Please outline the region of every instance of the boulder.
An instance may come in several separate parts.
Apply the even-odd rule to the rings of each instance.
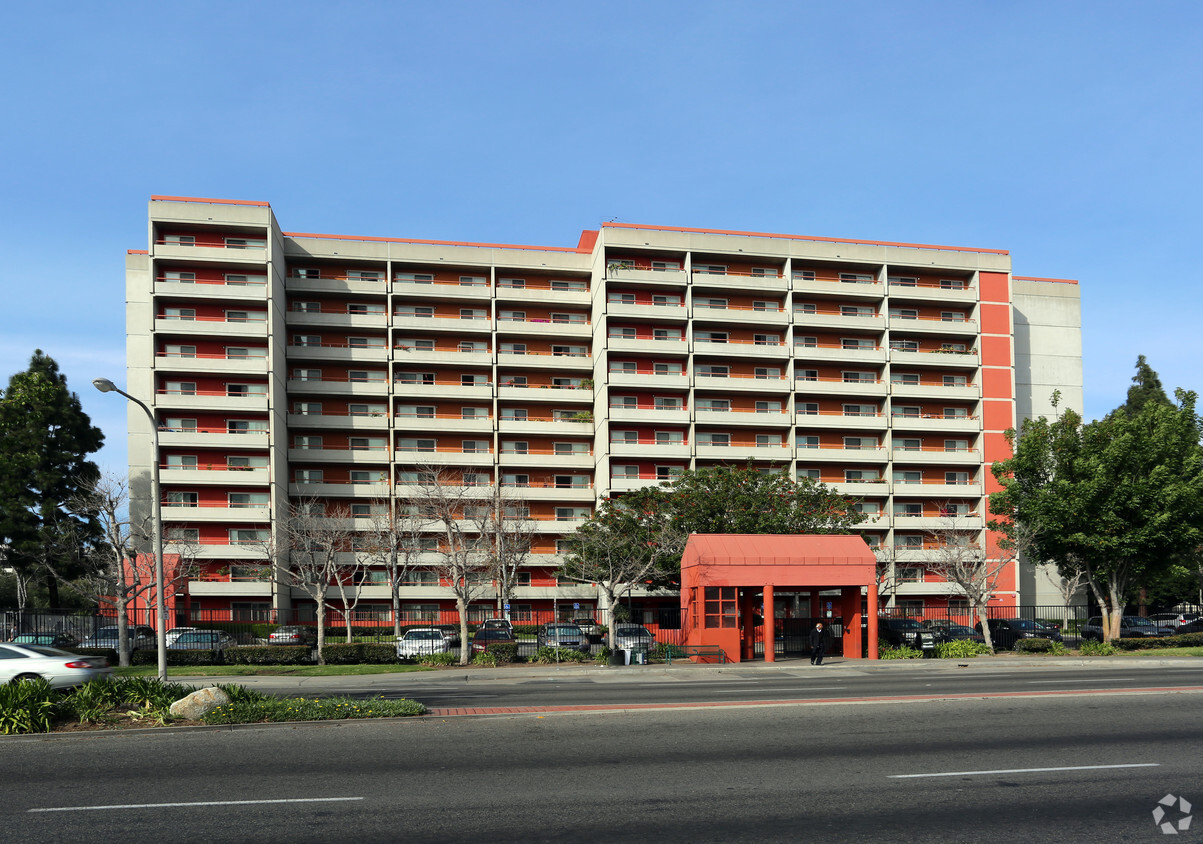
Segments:
[[[181,699],[176,701],[170,706],[169,711],[172,717],[188,720],[198,720],[217,707],[226,705],[230,703],[230,698],[224,691],[215,687],[208,687],[196,691]]]

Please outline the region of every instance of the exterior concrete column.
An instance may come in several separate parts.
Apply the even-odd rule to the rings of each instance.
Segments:
[[[867,622],[866,634],[868,639],[868,658],[872,660],[879,659],[878,640],[878,596],[875,584],[869,584],[867,590],[867,600],[866,604]]]
[[[754,632],[755,602],[753,594],[745,591],[741,599],[740,606],[742,634],[740,646],[743,660],[750,660],[754,658]]]
[[[773,585],[767,583],[764,587],[764,594],[763,598],[764,604],[764,653],[766,662],[775,662],[775,613]]]

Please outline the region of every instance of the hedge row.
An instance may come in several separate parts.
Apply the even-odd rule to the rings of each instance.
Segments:
[[[1112,643],[1122,650],[1146,650],[1181,647],[1194,647],[1203,646],[1203,633],[1189,633],[1180,635],[1152,638],[1119,638]]]

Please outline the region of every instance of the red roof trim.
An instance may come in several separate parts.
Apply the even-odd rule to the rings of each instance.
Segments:
[[[548,251],[574,253],[588,252],[592,250],[578,247],[560,247],[510,244],[479,242],[469,242],[388,237],[356,236],[316,233],[282,232],[286,236],[296,238],[311,238],[347,240],[366,242],[400,243],[504,249],[536,251]]]
[[[1016,276],[1012,275],[1013,280],[1019,280],[1069,284],[1076,285],[1080,282],[1074,279],[1051,278],[1035,277],[1030,277]]]
[[[624,228],[657,231],[727,235],[749,237],[759,237],[857,245],[883,246],[1004,255],[1010,255],[1009,250],[1003,250],[914,243],[835,238],[774,233],[682,227],[661,226],[607,222],[602,224],[603,227]]]
[[[129,249],[126,254],[133,255],[147,255],[149,254],[148,250]]]
[[[260,201],[238,200],[210,198],[158,195],[151,195],[151,201],[168,201],[209,204],[224,204],[250,206],[265,207],[270,207],[270,203]]]

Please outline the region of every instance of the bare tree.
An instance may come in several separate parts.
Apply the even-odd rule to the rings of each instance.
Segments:
[[[434,525],[434,521],[416,501],[402,500],[397,502],[381,501],[372,502],[368,529],[360,532],[362,548],[368,562],[381,565],[386,569],[389,581],[395,638],[401,637],[400,586],[404,578],[416,565],[422,554],[422,538],[426,530]]]
[[[537,525],[530,517],[527,502],[513,493],[498,487],[489,505],[477,508],[476,528],[482,539],[482,544],[489,556],[488,570],[491,578],[497,585],[497,610],[500,615],[511,601],[521,568],[529,558],[537,532]]]
[[[353,550],[350,510],[341,505],[328,508],[323,501],[307,499],[291,503],[283,528],[287,550],[286,569],[280,573],[280,579],[301,590],[313,600],[316,609],[318,665],[324,665],[326,613],[331,606],[327,596],[331,588],[338,589],[342,598],[348,637],[350,641],[350,613],[347,609],[346,579],[354,580],[361,563]]]
[[[875,572],[878,595],[886,594],[885,608],[892,610],[896,605],[898,585],[900,581],[897,557],[897,549],[891,544],[882,543],[872,549],[876,560],[876,568]]]
[[[949,516],[947,526],[928,531],[928,537],[935,550],[925,564],[927,570],[958,586],[963,592],[978,618],[985,644],[994,651],[988,623],[987,607],[990,599],[997,590],[1000,576],[1014,558],[1013,550],[997,547],[987,549],[975,535],[981,532],[959,521],[956,516]]]
[[[491,505],[492,494],[488,487],[467,486],[447,469],[427,466],[420,469],[417,497],[424,516],[430,519],[439,536],[435,567],[440,577],[448,582],[455,596],[460,625],[461,665],[468,664],[470,651],[467,626],[469,605],[484,593],[492,582],[488,578],[491,560],[489,538],[481,534],[469,515]]]

